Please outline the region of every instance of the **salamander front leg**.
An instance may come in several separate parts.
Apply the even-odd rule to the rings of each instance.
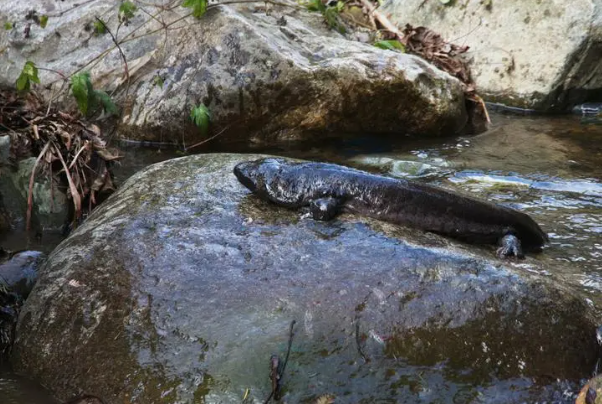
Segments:
[[[501,259],[513,256],[519,259],[524,259],[524,255],[522,249],[520,240],[512,233],[507,233],[500,239],[500,246],[497,250],[496,255]]]
[[[314,220],[327,221],[332,219],[339,213],[340,207],[340,202],[338,199],[329,197],[327,198],[322,198],[311,201],[309,206],[310,212]]]

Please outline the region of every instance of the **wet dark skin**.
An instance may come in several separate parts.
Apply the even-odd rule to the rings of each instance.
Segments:
[[[535,221],[526,214],[507,207],[450,192],[446,190],[410,181],[390,178],[334,164],[307,162],[294,162],[279,158],[268,158],[239,163],[234,169],[234,173],[240,182],[260,198],[288,208],[308,207],[313,218],[317,220],[331,220],[338,214],[344,212],[362,215],[451,237],[470,243],[500,245],[496,253],[500,258],[511,257],[524,258],[523,251],[540,251],[548,238]]]

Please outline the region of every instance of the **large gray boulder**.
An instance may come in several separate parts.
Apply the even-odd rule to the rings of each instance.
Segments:
[[[471,68],[480,93],[488,100],[518,107],[541,110],[568,110],[572,106],[592,98],[599,101],[602,88],[602,0],[548,1],[524,1],[520,0],[451,2],[448,6],[439,1],[407,0],[386,0],[383,5],[383,12],[391,15],[391,20],[401,26],[407,24],[427,26],[453,42],[470,46],[469,56],[472,61]]]
[[[361,133],[415,133],[427,135],[453,134],[462,130],[467,121],[463,91],[460,82],[417,57],[379,49],[371,45],[349,40],[326,26],[320,14],[289,7],[266,12],[264,4],[236,7],[225,6],[212,7],[202,20],[181,17],[190,10],[177,7],[153,19],[140,10],[127,26],[120,26],[118,37],[127,40],[121,47],[128,61],[131,84],[125,85],[123,62],[109,35],[95,36],[91,30],[96,16],[102,17],[112,31],[117,32],[117,4],[109,0],[85,2],[73,9],[58,9],[62,5],[37,0],[27,3],[11,2],[3,11],[6,21],[14,21],[18,26],[0,38],[0,84],[12,86],[26,60],[32,60],[42,67],[58,71],[68,76],[77,70],[90,68],[97,87],[112,90],[118,87],[124,108],[120,135],[137,140],[175,142],[189,145],[202,139],[200,132],[191,124],[190,113],[193,106],[203,103],[211,110],[214,133],[225,130],[221,136],[260,140],[320,135],[330,132]],[[50,16],[47,27],[43,29],[25,17],[31,8]],[[60,87],[60,77],[48,70],[40,71],[42,84],[55,81],[55,91]],[[166,34],[159,21],[169,24],[179,19]],[[22,27],[30,23],[29,38],[25,38]],[[107,50],[107,56],[96,58]],[[159,10],[151,7],[147,12]]]
[[[12,361],[15,369],[45,385],[62,400],[83,393],[99,396],[108,404],[141,403],[241,402],[247,391],[247,402],[263,402],[270,392],[269,359],[273,352],[285,356],[290,322],[296,320],[292,351],[283,381],[286,402],[310,402],[322,394],[331,393],[344,402],[418,402],[466,402],[477,395],[486,402],[499,401],[500,391],[511,391],[512,400],[532,402],[550,399],[547,380],[578,380],[592,372],[597,357],[594,308],[571,289],[541,275],[544,269],[534,257],[517,266],[490,259],[494,249],[478,249],[428,234],[359,217],[343,216],[332,222],[317,222],[254,198],[231,174],[235,163],[260,156],[215,154],[191,156],[156,164],[135,175],[52,253],[21,313]]]

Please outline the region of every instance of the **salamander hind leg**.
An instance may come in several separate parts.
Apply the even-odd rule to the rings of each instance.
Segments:
[[[501,259],[502,259],[514,256],[518,259],[524,259],[524,255],[522,249],[520,241],[516,235],[510,232],[505,234],[500,241],[500,246],[497,250],[496,255]]]
[[[311,201],[309,206],[310,212],[314,220],[328,221],[332,219],[339,213],[340,209],[340,202],[338,199],[329,197],[325,198],[316,199]]]

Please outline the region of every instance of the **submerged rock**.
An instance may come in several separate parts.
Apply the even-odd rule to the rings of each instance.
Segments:
[[[541,2],[517,1],[468,2],[457,4],[447,2],[416,0],[386,0],[381,8],[383,12],[390,15],[391,20],[401,26],[408,24],[416,26],[423,25],[434,29],[448,40],[469,46],[472,72],[480,92],[487,100],[525,109],[567,111],[574,105],[590,100],[598,101],[602,83],[602,62],[599,56],[602,50],[602,21],[601,4],[599,0],[573,0],[569,7],[563,1]]]
[[[33,288],[37,279],[37,272],[40,266],[46,257],[42,252],[36,251],[22,251],[15,254],[6,262],[0,265],[0,282],[13,293],[16,293],[24,299],[26,299]]]
[[[37,278],[37,270],[45,258],[43,253],[36,251],[23,251],[13,255],[8,261],[0,264],[0,362],[5,353],[9,351],[13,341],[14,331],[16,324],[19,311],[24,301],[32,290]]]
[[[331,222],[317,222],[254,198],[231,174],[235,163],[261,156],[213,154],[187,157],[156,164],[135,175],[52,253],[22,311],[12,360],[15,369],[48,387],[62,400],[81,394],[94,394],[109,404],[123,403],[240,402],[248,390],[249,400],[262,403],[270,393],[269,361],[272,354],[285,355],[291,321],[296,320],[293,347],[283,380],[283,395],[286,402],[310,402],[325,393],[344,398],[344,402],[404,401],[465,402],[471,394],[499,400],[501,389],[520,401],[546,400],[546,380],[576,380],[592,372],[597,358],[594,309],[569,288],[535,274],[539,268],[535,257],[518,266],[490,259],[494,250],[483,250],[424,233],[346,214]]]
[[[14,29],[0,39],[0,48],[7,48],[0,56],[0,65],[6,66],[0,74],[0,84],[13,84],[26,60],[32,60],[42,66],[69,74],[114,46],[109,35],[95,36],[89,32],[96,16],[101,15],[111,30],[120,25],[120,37],[129,39],[122,47],[128,61],[131,83],[120,130],[122,135],[135,140],[194,143],[206,138],[190,121],[190,110],[202,102],[210,109],[212,127],[228,129],[221,137],[231,136],[240,140],[271,140],[275,138],[296,138],[328,132],[365,133],[414,133],[428,135],[453,134],[463,130],[467,120],[463,90],[460,82],[417,57],[380,49],[371,45],[349,40],[327,27],[320,14],[292,8],[272,8],[268,14],[263,4],[236,7],[211,5],[207,14],[199,21],[190,18],[169,27],[178,33],[166,36],[159,22],[138,11],[127,27],[117,22],[118,9],[114,1],[103,0],[78,5],[77,9],[49,19],[45,30],[32,23],[29,38],[24,38],[21,29]],[[116,49],[97,61],[92,71],[96,86],[108,90],[119,84],[125,90],[121,57]],[[37,0],[26,4],[12,3],[3,11],[16,24],[24,24],[28,10],[35,9],[40,13],[54,7],[45,1]],[[189,13],[189,9],[177,7],[160,15],[167,25]],[[131,34],[148,19],[143,29],[156,30],[155,34]],[[43,84],[57,78],[40,71]]]

